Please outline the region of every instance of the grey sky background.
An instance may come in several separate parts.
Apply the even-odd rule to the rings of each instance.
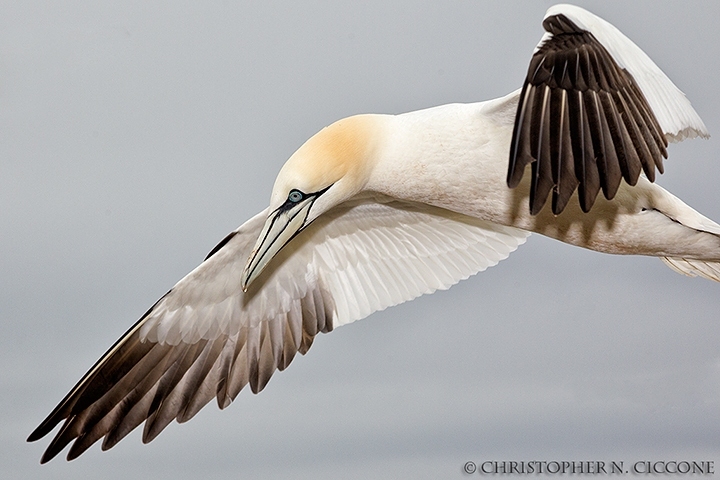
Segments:
[[[50,439],[26,445],[25,438],[107,348],[162,294],[200,261],[225,234],[266,206],[276,173],[292,152],[318,129],[342,117],[363,112],[400,113],[445,103],[481,101],[509,93],[521,85],[531,53],[542,34],[542,15],[553,2],[465,2],[206,2],[201,5],[171,2],[6,2],[0,3],[0,470],[3,478],[316,478],[462,478],[462,465],[469,460],[714,460],[720,471],[720,284],[679,276],[656,259],[600,255],[535,235],[505,262],[450,289],[390,309],[317,338],[310,352],[274,378],[259,396],[244,391],[225,412],[212,403],[186,425],[171,424],[154,442],[142,446],[138,429],[107,453],[96,446],[71,464],[60,458],[42,467],[38,460]],[[576,2],[610,21],[642,47],[687,95],[715,137],[672,145],[661,184],[709,217],[720,221],[720,61],[720,2]]]

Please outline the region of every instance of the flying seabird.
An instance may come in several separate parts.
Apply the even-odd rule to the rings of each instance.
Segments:
[[[263,389],[276,369],[285,370],[297,352],[306,354],[316,335],[365,317],[371,313],[454,284],[505,259],[532,231],[578,246],[608,253],[657,256],[678,272],[720,281],[720,227],[654,183],[656,167],[662,174],[667,142],[709,134],[685,96],[635,44],[607,22],[580,8],[560,4],[549,9],[543,23],[546,32],[533,54],[523,88],[499,99],[473,104],[452,104],[399,115],[358,115],[340,120],[315,134],[290,157],[277,176],[268,207],[232,232],[213,249],[203,263],[181,280],[109,349],[27,439],[35,442],[64,422],[40,460],[46,463],[72,442],[67,459],[74,459],[103,437],[102,449],[109,449],[144,421],[143,442],[153,440],[172,420],[187,421],[213,398],[225,409],[247,384],[255,394]]]

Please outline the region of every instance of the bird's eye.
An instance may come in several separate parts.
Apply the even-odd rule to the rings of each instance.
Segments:
[[[288,200],[293,203],[297,203],[301,201],[303,199],[304,195],[303,193],[298,190],[291,190],[288,196]]]

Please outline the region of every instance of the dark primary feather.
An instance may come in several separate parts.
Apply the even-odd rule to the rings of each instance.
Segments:
[[[514,188],[521,182],[527,164],[531,164],[530,212],[534,215],[540,212],[552,191],[552,213],[560,214],[577,188],[581,210],[589,212],[601,188],[607,200],[613,198],[623,178],[629,185],[635,185],[642,170],[651,182],[655,180],[655,167],[663,173],[662,157],[667,157],[665,136],[647,101],[629,72],[621,68],[591,33],[579,28],[563,14],[547,17],[542,26],[553,35],[533,55],[520,96],[512,138],[507,181],[509,187]]]
[[[144,421],[143,442],[150,442],[174,419],[184,423],[216,396],[220,408],[226,408],[247,384],[255,394],[265,387],[275,370],[282,370],[288,366],[297,352],[306,354],[317,334],[331,331],[334,306],[328,295],[318,288],[310,288],[287,314],[262,322],[255,328],[243,326],[234,335],[219,334],[214,338],[176,345],[162,344],[141,338],[140,331],[148,317],[172,291],[159,300],[90,370],[30,436],[27,441],[35,441],[50,433],[58,423],[65,421],[41,458],[41,464],[49,461],[73,441],[67,460],[75,458],[104,436],[103,449],[109,449]],[[223,243],[232,241],[231,235]]]

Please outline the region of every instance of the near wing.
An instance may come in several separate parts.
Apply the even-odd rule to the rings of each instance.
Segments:
[[[371,313],[454,284],[502,260],[526,240],[527,232],[477,220],[441,209],[378,198],[365,198],[345,203],[317,219],[281,251],[245,294],[239,286],[242,272],[267,213],[258,214],[221,242],[202,263],[159,300],[93,367],[27,440],[33,441],[45,436],[64,419],[64,423],[40,461],[48,462],[73,440],[67,459],[75,458],[104,436],[103,449],[109,449],[145,420],[143,442],[150,442],[173,420],[187,421],[215,396],[221,409],[229,405],[247,383],[255,394],[262,390],[276,369],[284,370],[298,352],[305,354],[318,332],[328,332],[338,326],[365,317]]]
[[[507,182],[511,189],[520,184],[527,163],[531,164],[530,212],[534,215],[539,213],[552,190],[552,213],[561,214],[577,187],[580,206],[585,213],[590,210],[601,188],[607,200],[614,197],[622,178],[630,185],[635,185],[641,172],[654,182],[656,166],[663,173],[662,158],[667,158],[666,143],[688,137],[707,136],[705,126],[683,94],[637,46],[610,24],[578,7],[559,5],[549,10],[543,23],[546,32],[532,58],[520,96],[512,139]]]

